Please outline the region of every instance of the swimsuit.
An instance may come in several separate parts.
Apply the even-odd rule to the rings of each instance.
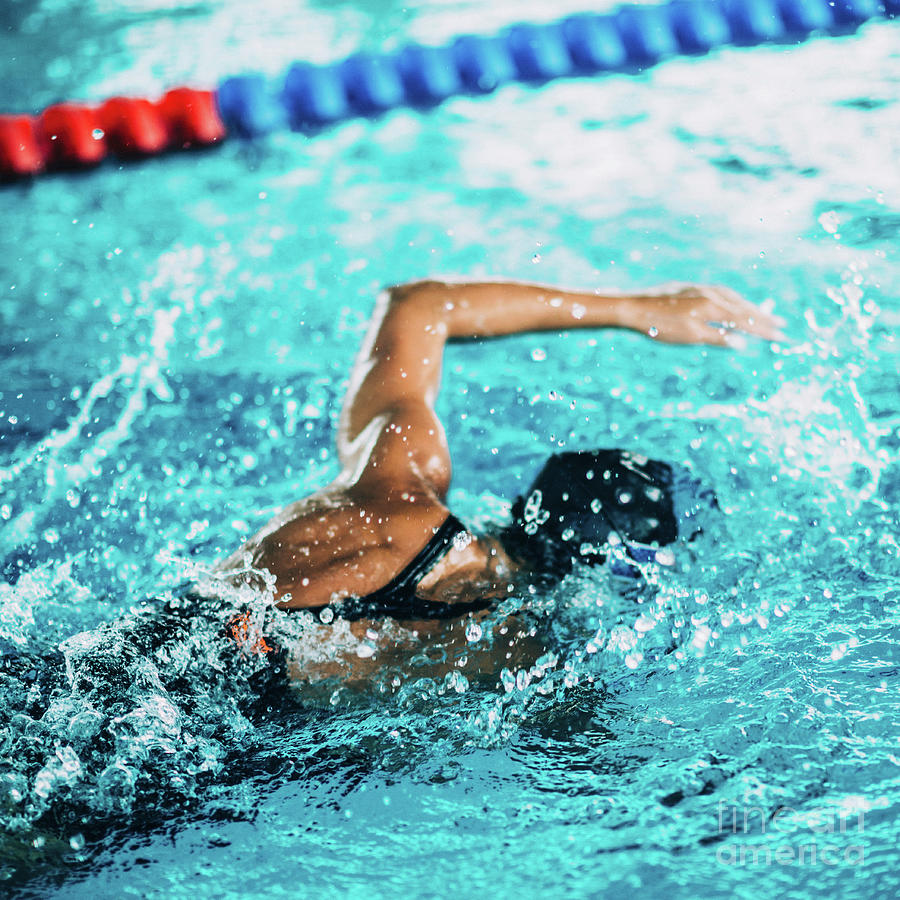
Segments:
[[[415,593],[419,583],[434,566],[449,553],[457,540],[468,533],[462,522],[450,513],[440,527],[403,570],[382,587],[363,597],[349,597],[333,603],[299,608],[298,612],[311,612],[327,625],[336,615],[345,620],[376,619],[388,616],[400,620],[434,620],[458,618],[469,613],[489,608],[494,600],[479,598],[474,600],[451,603],[422,599]],[[274,652],[284,654],[276,645],[270,646],[259,627],[251,621],[251,612],[247,611],[232,618],[228,624],[231,638],[244,653],[262,655]]]
[[[368,618],[379,618],[387,616],[401,620],[425,620],[457,618],[468,613],[488,608],[493,601],[486,599],[449,603],[424,599],[416,595],[417,586],[429,571],[451,550],[458,539],[467,534],[467,529],[459,519],[450,514],[433,536],[402,571],[382,587],[363,597],[351,597],[335,603],[302,608],[320,616],[323,611],[330,610],[350,621]]]

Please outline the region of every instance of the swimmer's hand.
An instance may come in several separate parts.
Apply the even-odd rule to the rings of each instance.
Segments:
[[[744,335],[751,335],[772,341],[786,341],[781,329],[786,323],[781,317],[768,313],[748,302],[733,290],[725,287],[676,283],[664,285],[647,293],[622,297],[622,326],[645,334],[659,341],[680,344],[704,344],[742,349],[747,344]]]

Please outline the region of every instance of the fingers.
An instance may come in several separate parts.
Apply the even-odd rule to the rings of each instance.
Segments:
[[[726,347],[731,349],[742,350],[747,347],[747,339],[740,333],[719,325],[707,324],[696,328],[696,336],[692,343],[704,344],[711,346]]]
[[[742,351],[748,346],[747,334],[775,341],[785,341],[785,336],[776,328],[770,334],[758,327],[744,328],[723,323],[708,323],[703,326],[698,340],[708,345],[725,347]]]
[[[781,317],[768,312],[747,301],[734,291],[723,287],[710,288],[708,296],[712,302],[708,322],[714,326],[719,325],[729,333],[738,331],[775,341],[785,341],[786,337],[781,329],[786,325],[786,321]]]
[[[749,335],[772,341],[786,342],[787,338],[781,329],[786,324],[784,319],[752,304],[730,288],[714,285],[672,284],[658,289],[656,294],[647,295],[638,329],[658,340],[671,343],[701,343],[744,350]]]

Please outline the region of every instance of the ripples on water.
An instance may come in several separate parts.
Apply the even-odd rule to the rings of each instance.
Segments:
[[[894,31],[884,24],[843,42],[729,53],[698,63],[672,63],[643,78],[509,90],[483,103],[461,99],[424,119],[403,113],[370,125],[353,123],[313,142],[282,135],[252,152],[239,148],[7,189],[0,247],[4,357],[0,362],[0,563],[2,870],[22,892],[227,895],[309,892],[623,894],[641,887],[678,896],[834,891],[864,897],[896,886],[898,599],[898,276],[894,260],[899,225]],[[274,693],[260,660],[235,654],[224,625],[247,602],[282,636],[304,627],[254,594],[166,611],[161,607],[286,501],[334,476],[333,415],[378,285],[446,271],[627,287],[670,278],[727,281],[790,318],[792,344],[734,354],[649,346],[638,337],[583,334],[524,338],[449,351],[441,407],[455,455],[454,509],[480,526],[502,519],[512,498],[554,448],[620,445],[688,464],[718,491],[723,514],[689,553],[649,574],[651,586],[624,595],[605,573],[583,573],[535,599],[554,666],[513,666],[491,684],[460,674],[430,679],[411,662],[400,685]],[[153,68],[148,31],[172,24],[149,16],[109,32],[136,37],[135,63],[107,64],[84,89],[96,92]],[[812,839],[837,846],[838,865],[732,865],[739,847],[798,848]],[[414,32],[449,15],[435,3],[408,23]],[[196,64],[175,53],[164,69],[172,81]],[[75,53],[69,94],[89,78]],[[784,828],[772,839],[772,816],[782,808]],[[859,65],[836,72],[835,51]],[[829,837],[828,818],[851,826]]]

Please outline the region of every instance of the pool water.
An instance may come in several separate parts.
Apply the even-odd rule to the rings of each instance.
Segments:
[[[896,257],[900,228],[900,56],[895,23],[872,23],[853,36],[672,61],[641,75],[506,88],[488,99],[457,98],[426,116],[405,110],[308,137],[293,135],[5,187],[0,194],[0,562],[2,836],[0,872],[16,897],[587,896],[893,896],[899,889],[900,458],[900,273]],[[421,678],[412,662],[400,689],[259,695],[258,661],[230,657],[214,621],[192,613],[160,639],[142,601],[176,592],[264,523],[275,509],[335,475],[334,417],[379,287],[441,273],[630,289],[672,280],[726,283],[789,319],[787,344],[752,343],[745,352],[656,345],[637,335],[603,332],[524,336],[449,348],[439,406],[454,455],[451,507],[475,526],[503,520],[511,500],[553,450],[617,446],[685,464],[716,489],[723,515],[675,566],[651,571],[652,588],[623,595],[604,571],[581,572],[538,600],[558,663],[549,672],[507,671],[496,688],[463,677]],[[205,86],[245,68],[281,72],[292,58],[334,60],[351,51],[559,16],[580,6],[526,3],[298,4],[278,13],[240,4],[31,2],[6,7],[0,53],[5,108],[31,110],[62,98],[157,92],[185,79]],[[238,596],[284,631],[303,629],[260,597]]]

